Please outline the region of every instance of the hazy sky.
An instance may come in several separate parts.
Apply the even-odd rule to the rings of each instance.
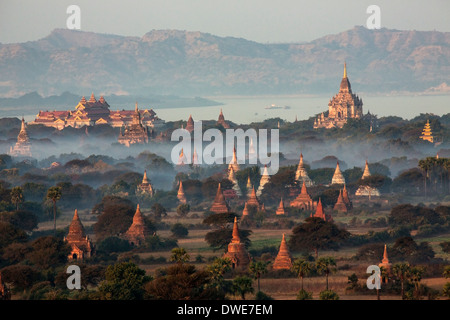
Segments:
[[[377,4],[381,9],[381,27],[405,30],[434,30],[450,32],[450,0],[321,0],[317,1],[289,0],[134,0],[15,0],[0,0],[0,42],[5,43],[30,41],[46,37],[54,28],[66,28],[66,21],[68,17],[66,10],[69,5],[76,4],[81,8],[81,30],[141,37],[147,32],[153,29],[174,29],[205,32],[220,36],[240,37],[259,42],[294,42],[309,41],[328,34],[338,33],[349,29],[357,25],[365,25],[369,16],[366,12],[368,5]]]

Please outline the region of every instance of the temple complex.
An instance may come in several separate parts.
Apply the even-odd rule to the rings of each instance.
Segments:
[[[221,126],[225,129],[229,129],[230,128],[229,124],[225,121],[224,116],[221,108],[220,112],[217,123],[215,123],[219,126]]]
[[[288,247],[287,243],[285,239],[285,234],[283,234],[282,239],[280,246],[279,251],[273,265],[273,270],[290,270],[292,266],[292,260],[293,260]]]
[[[135,111],[133,115],[131,124],[127,125],[122,131],[122,127],[118,138],[118,142],[128,147],[133,144],[144,144],[148,143],[149,137],[149,132],[147,127],[142,124],[141,118],[141,114],[136,103],[135,107]]]
[[[331,184],[340,184],[345,185],[345,179],[340,169],[339,162],[338,160],[337,163],[336,168],[334,174],[332,178]]]
[[[323,113],[314,120],[314,128],[333,128],[335,127],[342,128],[348,119],[360,119],[363,115],[362,108],[363,104],[362,100],[356,95],[352,93],[350,82],[347,75],[346,63],[344,63],[344,72],[342,80],[341,80],[339,92],[329,101],[328,108],[328,114],[326,115]]]
[[[225,213],[229,212],[229,208],[227,203],[222,192],[221,188],[221,184],[219,182],[217,192],[213,203],[210,209],[210,211],[214,212],[215,213]]]
[[[305,168],[304,169],[303,156],[301,153],[300,158],[300,160],[297,168],[295,176],[295,180],[299,182],[301,184],[305,183],[307,187],[310,187],[314,185],[313,181],[310,179]]]
[[[380,196],[380,192],[377,188],[366,185],[360,185],[356,191],[355,194],[357,196],[369,196],[369,198],[372,196]],[[366,159],[365,168],[361,179],[364,180],[370,177],[371,175],[368,164],[367,160]]]
[[[251,258],[245,247],[244,243],[241,243],[237,224],[237,218],[235,217],[233,226],[232,237],[231,241],[228,245],[228,250],[223,256],[223,258],[228,258],[231,260],[233,269],[240,269],[245,270],[248,266],[250,264]]]
[[[179,186],[177,194],[177,197],[180,203],[185,204],[187,203],[187,200],[184,191],[181,179],[179,182]]]
[[[279,204],[279,205],[276,211],[276,215],[285,215],[284,203],[282,197]]]
[[[147,176],[147,173],[145,169],[143,179],[140,185],[137,186],[137,192],[143,194],[148,194],[151,196],[155,195],[154,194],[154,191],[151,183]]]
[[[121,236],[126,240],[133,246],[139,246],[145,243],[145,240],[149,237],[149,232],[142,215],[140,209],[139,204],[138,204],[132,223],[128,230]]]
[[[265,165],[263,173],[261,177],[260,182],[258,189],[256,193],[257,196],[260,196],[265,185],[269,182],[270,178],[269,174],[268,173],[267,165]]]
[[[22,116],[21,128],[17,138],[17,141],[14,147],[10,147],[10,152],[8,153],[12,156],[19,157],[31,157],[31,146],[28,135],[26,129],[26,125],[23,117]]]
[[[92,126],[102,124],[107,124],[116,127],[121,127],[133,124],[134,110],[110,111],[110,107],[102,95],[98,101],[92,92],[90,99],[88,100],[83,96],[73,111],[40,111],[33,122],[30,124],[42,124],[49,127],[54,127],[60,130],[66,127],[71,126],[77,128],[84,126]],[[157,128],[165,122],[158,118],[152,109],[148,110],[139,110],[142,123],[145,127]]]
[[[421,135],[419,138],[425,141],[429,141],[429,142],[433,143],[434,140],[433,137],[429,121],[428,119],[425,125]]]
[[[306,184],[304,180],[303,183],[302,188],[300,193],[290,204],[290,206],[304,210],[314,210],[315,206],[315,204],[312,199],[310,195],[308,194]]]
[[[69,260],[82,260],[86,258],[90,258],[92,254],[93,248],[91,240],[86,236],[84,228],[79,218],[77,210],[76,209],[72,221],[69,227],[69,233],[64,239],[71,247],[71,251],[68,257]]]

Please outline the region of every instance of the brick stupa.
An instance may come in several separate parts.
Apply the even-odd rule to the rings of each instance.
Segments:
[[[330,222],[332,221],[332,217],[330,215],[326,215],[324,211],[323,206],[321,200],[321,198],[320,197],[317,206],[316,211],[314,215],[311,214],[311,216],[323,219],[325,221]]]
[[[223,114],[222,110],[221,108],[220,112],[217,123],[215,123],[219,126],[221,126],[225,129],[226,129],[230,128],[229,124],[226,122]]]
[[[249,205],[257,207],[258,211],[261,207],[261,205],[257,197],[254,187],[252,187],[251,193],[248,198],[247,203]]]
[[[336,204],[335,204],[333,209],[336,211],[341,212],[348,212],[348,210],[347,206],[344,201],[343,197],[343,193],[341,189],[339,192],[339,195]]]
[[[221,184],[219,182],[215,199],[210,209],[210,211],[214,212],[215,213],[225,213],[229,212],[229,208],[227,203],[222,192],[221,188]]]
[[[289,250],[287,243],[285,239],[285,234],[283,234],[281,243],[277,257],[276,257],[273,265],[273,269],[276,270],[280,270],[285,269],[290,270],[292,266],[292,257]]]
[[[131,245],[135,246],[139,246],[145,243],[146,238],[149,236],[149,232],[142,215],[140,210],[139,203],[138,205],[131,225],[123,236],[123,238],[127,240]]]
[[[260,196],[265,185],[270,181],[270,177],[268,173],[267,165],[265,165],[264,168],[264,170],[260,180],[260,183],[258,189],[256,193],[257,196]]]
[[[276,211],[276,215],[285,215],[284,203],[282,197],[279,204],[279,205]]]
[[[235,173],[239,171],[240,169],[240,167],[237,160],[236,149],[234,146],[233,151],[233,155],[231,160],[228,166],[228,174],[232,168]]]
[[[223,258],[228,258],[231,260],[233,269],[240,269],[245,270],[248,266],[250,264],[251,258],[244,245],[240,240],[238,228],[237,223],[237,219],[235,216],[234,222],[231,241],[228,245],[228,250],[223,256]]]
[[[72,221],[69,227],[69,233],[64,239],[71,247],[71,251],[68,257],[69,260],[82,260],[85,258],[90,258],[93,250],[93,246],[89,238],[86,236],[84,228],[79,218],[77,210],[76,209]]]

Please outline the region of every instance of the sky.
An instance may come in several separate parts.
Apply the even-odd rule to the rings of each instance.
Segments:
[[[68,6],[74,4],[79,6],[81,11],[81,30],[102,33],[141,37],[150,30],[169,29],[204,32],[220,36],[229,36],[243,38],[263,43],[278,43],[310,41],[326,35],[339,33],[357,26],[366,26],[366,22],[370,15],[366,11],[369,5],[375,4],[380,7],[381,26],[390,29],[427,31],[432,30],[450,32],[450,0],[320,0],[316,1],[290,0],[132,0],[0,0],[0,43],[13,43],[37,40],[46,36],[56,28],[66,28],[66,21],[69,16],[66,12]]]

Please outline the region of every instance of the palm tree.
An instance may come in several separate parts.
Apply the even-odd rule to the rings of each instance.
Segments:
[[[171,256],[170,261],[175,262],[179,264],[182,264],[189,261],[190,257],[189,255],[184,248],[179,247],[177,248],[173,248],[171,251],[172,255]]]
[[[304,277],[308,275],[311,271],[312,269],[312,265],[307,261],[303,259],[296,259],[293,263],[291,270],[296,273],[301,280],[301,288],[302,292],[304,288],[303,284],[303,281]]]
[[[47,199],[51,200],[53,203],[54,225],[54,233],[56,236],[56,203],[61,197],[61,187],[50,187],[47,192]]]
[[[393,275],[397,277],[401,282],[401,294],[403,300],[405,298],[404,291],[404,283],[408,278],[410,274],[411,268],[409,264],[410,263],[397,263],[392,267],[392,271]]]
[[[16,205],[16,211],[20,210],[19,209],[19,204],[23,202],[23,191],[21,187],[17,186],[12,189],[10,193],[11,198],[11,202]]]
[[[248,293],[253,293],[254,291],[254,287],[253,289],[252,282],[253,282],[251,278],[247,276],[237,276],[233,281],[233,291],[236,295],[240,295],[243,301],[244,299],[245,301],[245,295]]]
[[[327,275],[326,276],[326,290],[328,290],[328,277],[331,272],[335,272],[336,270],[337,269],[332,266],[336,266],[336,263],[333,257],[324,257],[323,258],[319,258],[316,263],[316,266],[319,273]]]
[[[228,258],[216,258],[212,264],[207,266],[207,270],[210,274],[211,283],[212,285],[217,287],[222,288],[224,283],[224,275],[227,271],[231,270],[232,263],[230,259]]]
[[[415,288],[415,293],[417,298],[419,298],[420,292],[419,293],[420,286],[420,282],[422,279],[425,269],[424,267],[418,267],[412,267],[410,271],[410,276],[411,280],[414,284]]]
[[[257,279],[258,289],[258,293],[260,290],[260,281],[261,275],[266,273],[267,271],[268,262],[257,261],[257,262],[252,261],[249,266],[249,269],[252,274],[253,274],[255,279]]]

